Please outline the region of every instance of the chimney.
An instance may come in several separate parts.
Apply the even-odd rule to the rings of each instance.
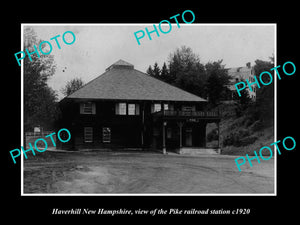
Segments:
[[[246,63],[247,68],[251,68],[251,62],[247,62],[249,63]]]

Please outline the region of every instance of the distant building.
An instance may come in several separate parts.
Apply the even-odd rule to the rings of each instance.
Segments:
[[[120,60],[108,67],[104,73],[86,84],[81,88],[60,101],[60,107],[62,112],[61,127],[67,128],[71,133],[72,139],[69,143],[62,143],[62,149],[118,148],[162,149],[164,153],[169,149],[176,149],[180,151],[199,150],[206,147],[206,127],[207,123],[216,123],[219,131],[220,116],[218,112],[203,111],[208,101],[204,99],[157,79],[135,69],[133,65],[122,60]]]
[[[254,69],[253,65],[252,67],[250,62],[248,62],[245,67],[239,67],[227,68],[228,75],[232,77],[232,78],[230,81],[231,84],[227,87],[232,91],[232,97],[231,95],[232,100],[233,98],[234,91],[236,94],[236,89],[234,85],[237,83],[242,81],[242,80],[246,82],[246,79],[251,83],[255,81],[254,78]],[[247,85],[246,90],[248,91],[250,99],[251,98],[254,102],[256,99],[256,90],[257,92],[256,86],[252,85],[253,92],[252,90],[251,92]]]

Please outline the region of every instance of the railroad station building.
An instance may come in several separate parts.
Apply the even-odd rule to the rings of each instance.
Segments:
[[[121,59],[107,68],[103,74],[90,81],[78,90],[62,99],[60,103],[61,112],[60,127],[67,128],[71,133],[72,137],[70,141],[59,146],[64,149],[138,149],[146,151],[152,149],[161,150],[164,154],[167,151],[175,151],[182,154],[186,151],[200,151],[206,148],[206,127],[208,123],[216,123],[219,136],[219,125],[220,119],[219,112],[214,112],[204,111],[205,104],[207,104],[207,100],[164,82],[138,70],[134,69],[133,65]]]

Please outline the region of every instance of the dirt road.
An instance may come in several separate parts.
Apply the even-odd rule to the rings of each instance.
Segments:
[[[120,193],[124,194],[139,193],[156,193],[163,194],[186,193],[190,194],[243,193],[274,193],[274,160],[264,161],[259,164],[253,161],[253,167],[245,166],[242,167],[242,172],[239,172],[235,164],[234,159],[238,156],[210,155],[189,156],[175,155],[164,155],[157,153],[101,152],[80,152],[60,153],[47,151],[36,156],[32,156],[28,159],[24,161],[24,194],[29,193],[59,193],[63,194],[106,193]]]

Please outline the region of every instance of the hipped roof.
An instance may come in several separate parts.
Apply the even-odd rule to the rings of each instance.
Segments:
[[[183,101],[202,102],[207,100],[202,98],[171,85],[135,69],[133,65],[122,60],[121,59],[106,69],[106,72],[89,82],[81,88],[65,98],[68,99],[99,99],[122,100],[143,100],[166,101]]]

